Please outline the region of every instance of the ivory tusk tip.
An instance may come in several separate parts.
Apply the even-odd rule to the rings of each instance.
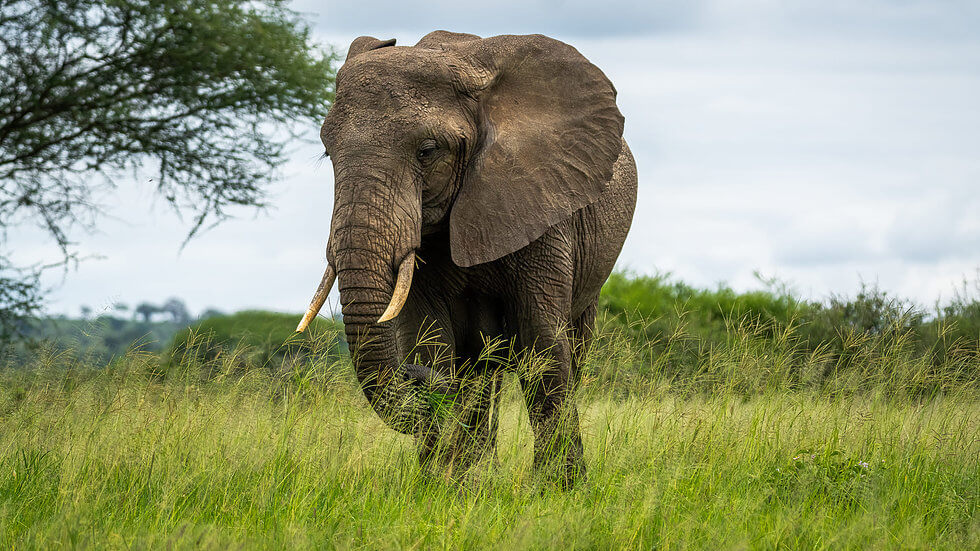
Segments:
[[[392,320],[399,315],[401,309],[400,306],[393,305],[389,305],[389,306],[376,323],[381,323]]]
[[[302,333],[318,314],[324,303],[336,277],[336,273],[332,266],[328,264],[312,301],[310,305],[296,329],[295,333]]]
[[[384,323],[398,316],[402,309],[408,296],[411,287],[412,277],[415,267],[415,254],[413,250],[402,260],[398,268],[396,285],[389,303],[386,309],[382,315],[375,323]]]

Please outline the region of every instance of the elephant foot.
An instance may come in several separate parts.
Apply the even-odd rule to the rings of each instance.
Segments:
[[[577,422],[571,426],[566,419],[559,423],[557,415],[538,425],[538,431],[535,438],[534,469],[545,479],[565,490],[571,489],[587,480],[582,441]]]
[[[435,476],[460,482],[474,475],[476,471],[491,470],[497,455],[479,435],[461,426],[451,426],[447,428],[448,423],[444,423],[442,427],[430,426],[430,430],[416,437],[419,462],[423,470]]]
[[[584,461],[579,457],[578,459],[566,458],[552,458],[546,461],[535,462],[534,469],[537,479],[543,483],[542,492],[546,486],[555,487],[563,491],[571,490],[589,481]]]
[[[431,473],[436,473],[452,478],[459,478],[472,469],[484,456],[483,449],[463,447],[455,445],[447,439],[438,437],[432,438],[430,437],[418,442],[419,465],[425,470]]]
[[[583,485],[588,481],[588,477],[586,468],[584,462],[579,462],[574,464],[565,464],[560,467],[556,477],[556,481],[562,490],[571,490],[578,486]]]

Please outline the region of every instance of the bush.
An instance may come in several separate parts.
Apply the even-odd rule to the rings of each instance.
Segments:
[[[891,296],[876,286],[863,285],[855,297],[833,296],[825,302],[805,302],[774,281],[764,281],[767,289],[740,294],[723,285],[715,290],[695,289],[666,275],[637,276],[619,271],[611,275],[600,296],[599,348],[623,351],[605,376],[626,383],[626,389],[652,381],[667,381],[705,389],[734,384],[739,392],[763,386],[765,377],[775,377],[784,385],[843,385],[849,387],[880,383],[919,394],[941,390],[953,382],[976,381],[980,374],[980,298],[965,284],[950,303],[929,314],[911,301]],[[746,380],[747,373],[764,374],[764,379]]]
[[[301,315],[252,310],[206,318],[177,333],[163,363],[165,372],[172,371],[176,365],[184,369],[204,369],[205,376],[211,377],[219,366],[244,369],[262,367],[280,371],[291,371],[314,356],[327,356],[339,358],[347,353],[346,343],[343,338],[343,325],[339,320],[316,318],[305,333],[298,334],[293,330]]]
[[[603,287],[600,299],[600,323],[618,327],[634,340],[634,347],[647,348],[652,355],[661,355],[669,350],[673,359],[672,366],[664,366],[679,375],[703,363],[710,355],[712,350],[728,346],[733,326],[748,324],[774,339],[781,329],[798,323],[814,307],[801,301],[772,282],[768,282],[769,290],[749,292],[740,294],[725,285],[714,290],[694,288],[684,283],[672,280],[669,275],[659,274],[652,276],[634,275],[624,272],[613,272]]]

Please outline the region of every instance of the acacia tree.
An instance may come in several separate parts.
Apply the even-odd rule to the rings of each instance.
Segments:
[[[134,318],[140,317],[145,324],[152,320],[153,315],[161,311],[159,307],[144,301],[138,305],[134,310]]]
[[[171,297],[161,305],[159,310],[171,316],[173,322],[179,324],[188,324],[192,319],[183,301],[175,297]]]
[[[312,42],[308,26],[280,0],[0,0],[0,285],[20,284],[13,293],[0,290],[0,325],[38,308],[38,290],[35,271],[16,271],[7,256],[14,244],[8,242],[6,229],[24,223],[40,225],[60,248],[65,260],[73,255],[72,231],[91,226],[98,220],[97,189],[138,181],[150,181],[175,210],[192,213],[188,239],[206,224],[221,222],[235,206],[263,207],[266,189],[284,158],[284,147],[295,131],[320,122],[332,98],[334,54]]]

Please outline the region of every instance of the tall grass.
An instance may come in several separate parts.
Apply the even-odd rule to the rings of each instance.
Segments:
[[[457,479],[419,468],[412,440],[385,428],[357,390],[349,360],[329,353],[326,343],[299,365],[284,359],[278,368],[237,361],[249,351],[230,351],[205,361],[178,361],[161,373],[161,358],[135,351],[107,365],[92,365],[63,353],[37,353],[30,365],[0,370],[0,548],[102,547],[247,548],[740,548],[976,549],[980,542],[980,395],[976,349],[950,350],[938,364],[895,338],[854,334],[845,364],[836,353],[810,349],[794,327],[744,319],[729,322],[723,343],[708,345],[692,364],[683,349],[697,339],[680,322],[660,340],[642,342],[622,323],[607,318],[585,360],[579,397],[588,479],[571,491],[560,491],[531,469],[531,433],[513,375],[506,377],[497,452]]]

